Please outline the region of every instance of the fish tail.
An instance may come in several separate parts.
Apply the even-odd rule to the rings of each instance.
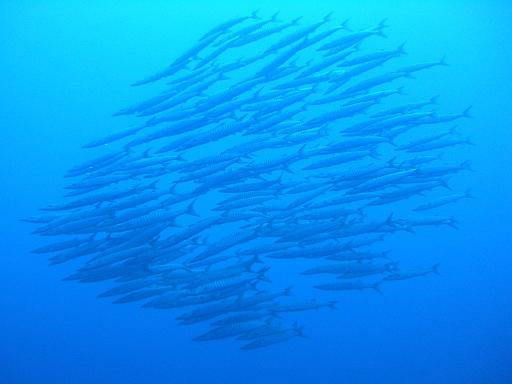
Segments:
[[[386,38],[387,38],[387,35],[382,30],[388,27],[390,27],[386,24],[387,18],[386,18],[382,20],[381,20],[376,28],[374,28],[375,33],[379,36]]]

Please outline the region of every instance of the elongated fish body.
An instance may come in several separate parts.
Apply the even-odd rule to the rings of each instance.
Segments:
[[[418,168],[418,172],[420,176],[432,177],[436,177],[448,175],[460,172],[466,170],[466,171],[471,170],[470,164],[467,160],[457,165],[449,165],[431,166]]]
[[[383,280],[388,281],[393,281],[411,279],[413,278],[425,276],[432,273],[439,274],[438,270],[439,268],[439,264],[435,264],[430,268],[422,269],[411,271],[395,271],[387,276],[384,277]]]
[[[283,23],[276,25],[266,25],[262,27],[258,30],[241,37],[237,38],[234,43],[237,46],[241,46],[264,39],[264,38],[280,33],[289,28],[297,25],[301,17],[287,23]]]
[[[337,302],[333,301],[324,303],[316,300],[311,300],[309,301],[300,302],[289,304],[282,304],[272,307],[271,311],[275,313],[290,312],[299,312],[303,311],[314,310],[326,307],[326,308],[330,308],[334,309]]]
[[[408,149],[408,152],[412,152],[414,153],[418,152],[422,152],[449,147],[466,144],[471,144],[470,140],[466,138],[465,139],[459,138],[444,138],[442,139],[423,144],[414,146],[413,148]]]
[[[280,49],[294,43],[295,42],[302,39],[318,29],[320,27],[330,20],[331,17],[330,14],[324,17],[324,20],[309,26],[301,28],[299,30],[289,34],[281,39],[266,50],[265,54],[277,52]]]
[[[349,161],[357,160],[373,154],[369,151],[354,151],[350,152],[338,154],[323,160],[318,161],[303,168],[305,170],[311,170],[333,166],[336,166],[345,163]]]
[[[216,36],[220,33],[223,33],[233,27],[246,21],[250,19],[259,19],[257,11],[255,11],[249,16],[244,16],[231,19],[221,23],[214,27],[202,36],[199,40],[202,41],[211,37],[212,36]]]
[[[67,240],[59,243],[55,243],[49,244],[45,246],[39,247],[31,251],[33,253],[48,253],[60,251],[68,249],[77,247],[86,242],[88,240],[80,239],[70,239],[72,240]]]
[[[206,333],[195,338],[194,341],[203,341],[212,340],[231,337],[237,336],[241,334],[249,331],[261,325],[261,322],[252,321],[254,322],[247,322],[235,323],[219,326],[210,330]]]
[[[359,185],[351,190],[354,192],[362,192],[374,190],[379,187],[386,186],[390,184],[398,182],[403,179],[413,174],[418,171],[415,169],[411,169],[409,170],[405,170],[392,173],[375,178],[364,182]]]
[[[421,146],[438,140],[446,136],[453,135],[455,132],[453,127],[450,131],[443,132],[433,135],[426,137],[425,137],[412,141],[400,146],[400,149],[408,150],[412,149],[417,146]]]
[[[269,312],[263,311],[257,311],[255,312],[251,312],[241,313],[236,315],[232,315],[215,321],[211,324],[214,326],[221,326],[231,324],[256,320],[263,320],[273,315]]]
[[[385,110],[374,113],[371,117],[380,117],[393,115],[402,114],[414,111],[422,108],[426,106],[432,105],[437,103],[438,95],[428,100],[414,103],[410,103],[395,107],[389,108]]]
[[[328,274],[350,274],[351,272],[364,271],[372,271],[379,268],[380,270],[381,266],[376,266],[373,264],[364,264],[357,262],[343,262],[345,263],[340,263],[324,265],[311,268],[302,272],[303,275]]]
[[[345,66],[351,66],[361,64],[369,61],[387,59],[393,58],[401,55],[404,53],[403,48],[403,44],[395,50],[378,52],[361,56],[341,62],[338,66],[340,67]]]
[[[243,242],[248,241],[254,238],[254,230],[247,230],[245,231],[241,231],[224,238],[215,243],[210,246],[204,251],[199,254],[193,258],[193,261],[199,261],[210,257],[215,255],[220,252],[230,248]]]
[[[300,73],[298,77],[300,78],[304,77],[308,77],[312,75],[328,68],[333,65],[341,63],[344,59],[352,54],[358,50],[352,49],[350,50],[346,50],[342,51],[323,60],[318,62],[317,64],[309,65],[305,70]]]
[[[467,198],[472,198],[470,191],[465,192],[467,193],[461,194],[455,194],[444,196],[421,205],[417,206],[413,211],[420,211],[427,210],[440,207],[450,203],[454,203],[460,200]]]
[[[265,336],[259,338],[241,347],[242,350],[251,350],[270,346],[276,344],[280,343],[285,342],[297,336],[304,337],[301,328],[294,328],[285,330]]]
[[[316,289],[327,291],[342,291],[361,290],[372,289],[379,290],[379,283],[375,283],[371,284],[365,283],[359,280],[353,281],[341,281],[333,283],[320,284],[315,286]]]
[[[407,77],[409,74],[406,72],[395,71],[388,74],[382,75],[378,75],[374,77],[360,82],[348,88],[344,92],[347,94],[355,94],[359,92],[368,91],[375,87],[391,82],[402,77]]]
[[[384,19],[374,29],[370,30],[355,32],[349,34],[341,37],[329,43],[325,44],[318,49],[321,50],[329,50],[335,48],[339,49],[347,46],[348,45],[354,45],[369,37],[376,35],[384,36],[382,30],[386,27]]]
[[[250,34],[259,30],[265,26],[269,24],[277,22],[277,17],[279,12],[276,12],[271,18],[264,20],[255,22],[243,28],[234,31],[223,39],[222,39],[213,45],[216,46],[223,44],[229,41],[234,39],[239,40]]]
[[[267,337],[271,335],[274,335],[283,331],[283,327],[280,325],[268,324],[264,324],[259,326],[245,332],[238,336],[236,340],[252,340],[264,337]]]

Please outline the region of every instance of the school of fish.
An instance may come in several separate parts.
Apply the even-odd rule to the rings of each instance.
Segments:
[[[453,127],[471,115],[468,107],[456,113],[437,113],[437,96],[403,103],[404,85],[424,71],[446,66],[445,59],[398,66],[406,56],[403,44],[389,49],[365,51],[364,45],[385,42],[386,21],[357,32],[330,14],[308,26],[300,18],[283,22],[279,14],[263,18],[256,13],[232,19],[213,28],[162,71],[133,85],[153,84],[163,89],[158,95],[115,113],[126,117],[133,126],[84,145],[102,152],[91,160],[71,168],[66,175],[70,180],[64,202],[44,207],[41,215],[23,219],[39,225],[34,233],[58,238],[32,251],[39,254],[51,254],[50,263],[81,262],[81,266],[67,279],[84,283],[110,281],[112,287],[98,296],[120,303],[138,302],[145,308],[173,310],[179,325],[199,324],[196,342],[229,338],[239,340],[241,349],[250,350],[285,342],[304,335],[296,312],[336,307],[337,299],[348,291],[374,290],[380,292],[388,283],[438,273],[438,264],[413,270],[403,269],[381,245],[389,235],[404,231],[414,233],[420,226],[457,226],[454,217],[438,215],[437,208],[471,197],[471,193],[453,191],[449,182],[459,173],[470,170],[469,161],[447,163],[440,154],[471,142]],[[315,298],[299,298],[291,283],[300,278]],[[287,270],[291,265],[309,265],[298,273]]]

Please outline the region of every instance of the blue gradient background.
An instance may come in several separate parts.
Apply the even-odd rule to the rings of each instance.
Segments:
[[[512,382],[512,308],[511,304],[512,232],[510,223],[512,211],[512,91],[512,3],[505,1],[295,1],[222,1],[1,1],[0,5],[0,71],[3,85],[0,95],[0,252],[0,384],[46,383],[211,383],[508,383]],[[463,149],[463,156],[470,159],[476,172],[460,177],[460,185],[470,185],[477,198],[449,208],[460,222],[460,230],[439,229],[419,231],[415,236],[394,236],[388,243],[400,260],[441,261],[441,276],[388,285],[383,296],[370,292],[345,296],[338,312],[324,311],[304,315],[307,335],[311,338],[243,354],[231,343],[191,343],[192,329],[176,327],[171,313],[138,309],[136,305],[117,306],[94,298],[102,286],[61,282],[72,267],[48,268],[45,258],[28,252],[42,242],[28,233],[32,228],[17,219],[34,214],[39,207],[59,200],[65,182],[61,176],[68,167],[91,156],[80,147],[83,143],[126,124],[126,120],[110,118],[111,112],[151,94],[151,90],[129,88],[131,82],[162,68],[212,26],[228,18],[247,14],[258,8],[264,16],[279,10],[284,19],[304,15],[304,22],[316,20],[332,10],[340,21],[348,17],[355,28],[369,27],[387,16],[390,23],[388,47],[405,40],[410,62],[435,59],[445,52],[450,67],[417,77],[412,86],[425,95],[440,93],[443,109],[454,111],[473,103],[475,118],[464,122],[464,129],[477,145]]]

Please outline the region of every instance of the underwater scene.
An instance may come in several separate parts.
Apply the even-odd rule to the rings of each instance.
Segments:
[[[505,1],[272,1],[56,1],[26,1],[0,3],[3,88],[0,135],[3,266],[0,270],[0,383],[508,383],[512,382],[511,230],[512,198],[512,90],[512,5]]]

